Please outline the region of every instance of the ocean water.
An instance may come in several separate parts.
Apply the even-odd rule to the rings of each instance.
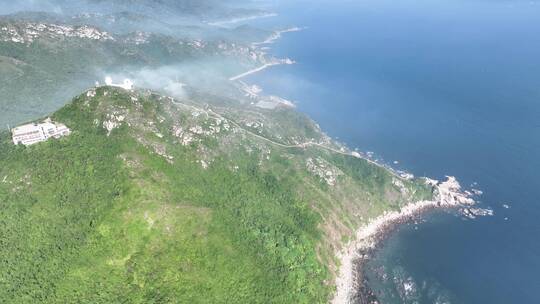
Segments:
[[[271,46],[270,53],[296,60],[296,65],[275,67],[246,78],[247,82],[261,85],[265,91],[295,101],[299,109],[314,118],[328,134],[362,151],[372,151],[383,160],[415,174],[441,179],[446,175],[455,175],[464,186],[482,189],[481,206],[493,209],[496,215],[469,220],[452,213],[438,212],[424,216],[421,222],[404,226],[391,236],[369,264],[367,276],[383,303],[540,303],[540,128],[540,1],[417,0],[309,1],[273,2],[273,8],[279,12],[279,17],[252,21],[253,25],[268,28],[306,26],[307,30],[288,34]]]

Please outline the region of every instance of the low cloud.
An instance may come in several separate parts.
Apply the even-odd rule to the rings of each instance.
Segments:
[[[127,78],[134,82],[135,87],[144,88],[160,91],[177,98],[182,98],[187,97],[185,87],[186,85],[206,90],[210,92],[218,92],[229,84],[228,78],[231,76],[231,71],[230,66],[234,66],[233,62],[229,63],[225,60],[218,60],[206,59],[165,66],[154,68],[148,67],[114,72],[106,71],[101,72],[101,83],[108,76],[112,77],[114,83],[121,83]]]

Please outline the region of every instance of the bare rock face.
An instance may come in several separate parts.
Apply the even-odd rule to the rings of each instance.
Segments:
[[[108,134],[110,134],[112,130],[120,126],[125,119],[125,115],[120,112],[112,112],[114,113],[107,114],[107,119],[103,122],[103,126],[108,132]]]
[[[56,24],[36,23],[23,23],[21,24],[5,24],[0,27],[0,41],[7,42],[12,42],[24,44],[29,44],[38,39],[43,38],[55,39],[62,38],[76,38],[96,40],[106,41],[107,40],[115,40],[109,33],[90,26],[72,26]]]
[[[306,161],[306,166],[309,172],[318,177],[323,181],[330,186],[335,186],[337,181],[338,176],[342,174],[340,170],[323,159],[319,157],[317,158],[308,158]]]
[[[450,206],[469,205],[473,205],[474,201],[468,193],[461,191],[461,186],[455,177],[449,176],[447,177],[447,181],[439,183],[436,187],[436,197],[441,206]]]

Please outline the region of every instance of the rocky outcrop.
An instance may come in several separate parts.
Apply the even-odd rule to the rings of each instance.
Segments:
[[[114,40],[114,38],[108,33],[91,26],[72,26],[55,24],[37,23],[19,23],[14,24],[4,24],[0,25],[0,41],[8,42],[12,42],[24,44],[29,44],[38,39],[43,38],[76,38],[107,41],[105,40]]]
[[[399,211],[385,212],[380,216],[372,220],[366,225],[357,230],[354,240],[348,243],[342,251],[338,253],[338,257],[341,263],[340,268],[336,282],[336,291],[332,300],[332,304],[353,303],[362,300],[362,303],[377,303],[369,288],[365,283],[361,273],[362,266],[377,246],[395,226],[408,221],[428,210],[439,208],[457,208],[464,207],[468,210],[472,210],[470,206],[474,205],[475,201],[472,197],[472,193],[466,191],[462,191],[461,186],[455,177],[448,176],[446,181],[441,182],[431,179],[425,179],[426,183],[434,187],[433,200],[421,201],[408,204]]]

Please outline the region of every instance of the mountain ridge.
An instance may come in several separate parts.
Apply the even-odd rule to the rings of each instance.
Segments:
[[[251,303],[324,303],[330,298],[332,278],[337,266],[333,256],[350,233],[370,218],[390,209],[397,209],[411,201],[431,197],[431,189],[421,181],[404,181],[401,188],[388,171],[359,158],[339,154],[314,146],[283,147],[257,137],[272,134],[283,143],[299,141],[328,140],[315,124],[292,109],[254,110],[233,102],[202,95],[189,99],[177,99],[146,90],[129,91],[108,87],[89,89],[50,117],[65,124],[73,131],[70,136],[24,148],[10,144],[5,133],[1,142],[0,193],[3,239],[0,279],[4,292],[0,293],[0,299],[21,303],[38,300],[43,303],[64,302],[94,303],[124,301],[136,302]]]

